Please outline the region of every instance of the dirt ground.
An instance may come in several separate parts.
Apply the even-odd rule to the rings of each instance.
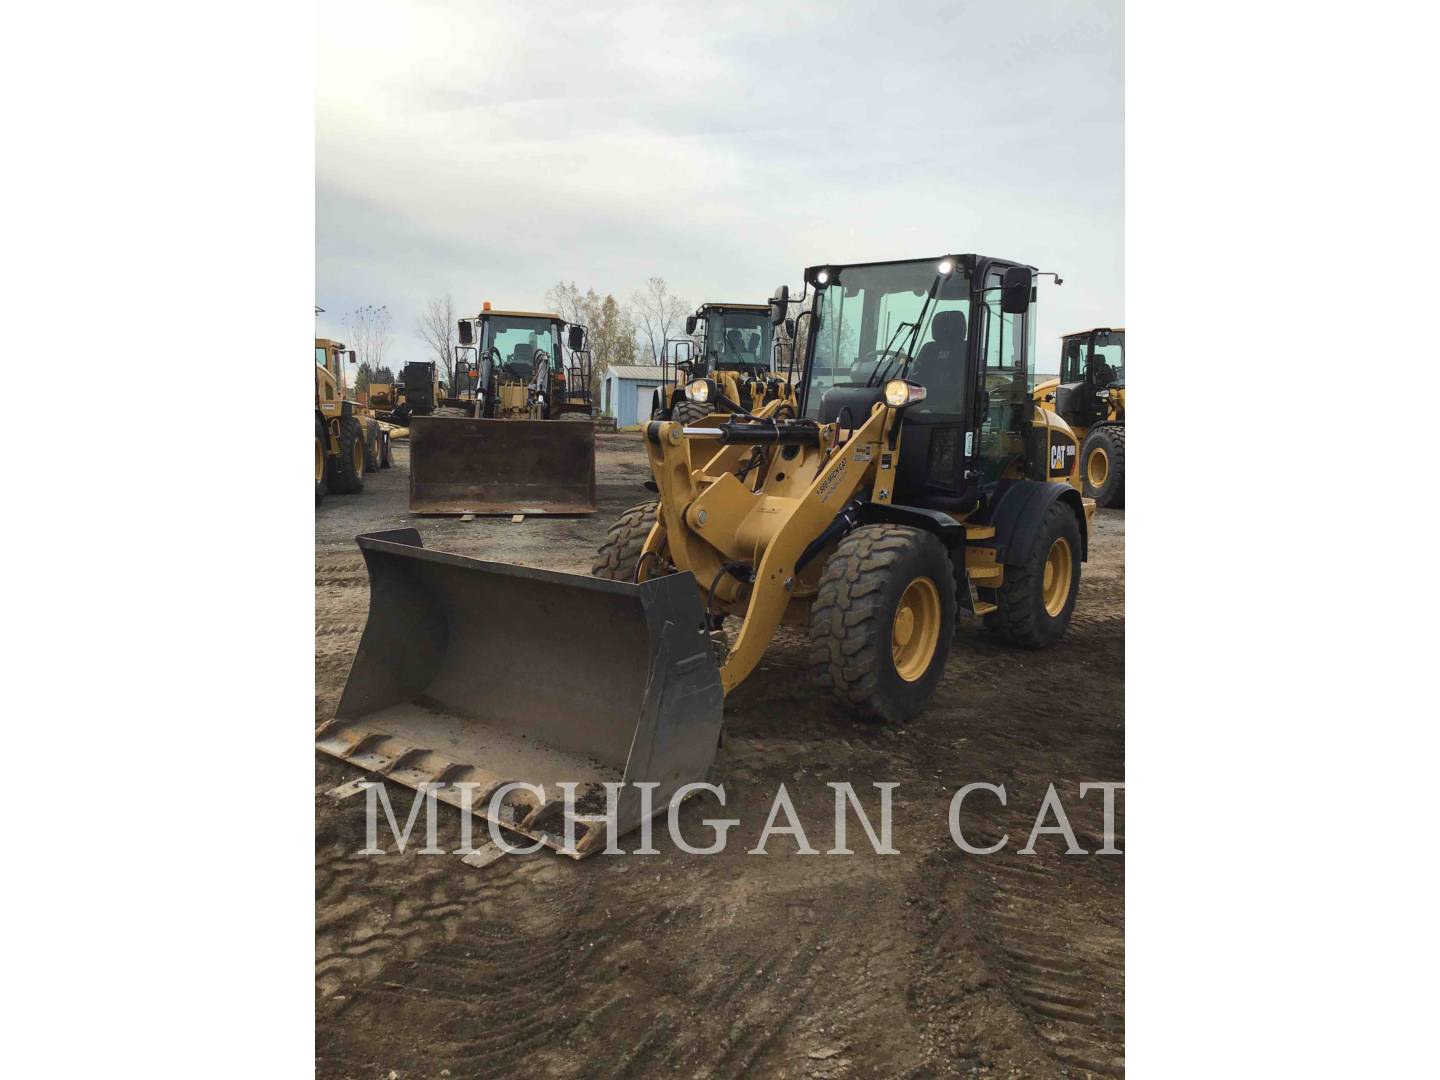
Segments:
[[[701,796],[683,807],[682,830],[693,845],[709,843],[704,818],[739,818],[724,854],[686,856],[659,829],[655,856],[597,856],[580,864],[553,853],[507,857],[477,871],[453,855],[396,854],[382,826],[383,856],[365,856],[364,798],[337,801],[325,793],[358,771],[316,754],[317,1068],[322,1077],[613,1076],[1123,1076],[1124,857],[1066,854],[1062,836],[1041,835],[1035,855],[1020,855],[1052,782],[1084,850],[1102,847],[1101,793],[1080,799],[1081,783],[1124,780],[1124,511],[1099,511],[1073,622],[1063,643],[1045,653],[1010,651],[962,620],[945,678],[930,709],[905,728],[859,724],[835,716],[808,689],[802,636],[784,629],[760,667],[726,702],[726,733],[714,769],[728,805]],[[332,716],[366,617],[368,583],[353,536],[363,531],[416,525],[428,547],[582,574],[614,516],[649,497],[640,484],[648,475],[638,435],[599,436],[599,513],[567,519],[412,519],[407,511],[407,450],[398,443],[395,469],[369,476],[362,495],[327,498],[316,513],[316,722]],[[767,856],[751,855],[780,782],[785,784],[815,849],[833,845],[834,780],[852,782],[878,823],[878,799],[869,783],[894,781],[894,855],[876,855],[852,815],[848,856],[798,856],[791,836],[772,837]],[[982,791],[968,798],[959,823],[974,846],[1010,839],[996,856],[966,855],[951,839],[946,819],[952,794],[974,780],[1005,785],[1007,805]],[[442,807],[441,843],[459,846],[458,813]],[[413,794],[395,786],[390,796],[403,820]],[[1121,791],[1116,846],[1125,848]]]

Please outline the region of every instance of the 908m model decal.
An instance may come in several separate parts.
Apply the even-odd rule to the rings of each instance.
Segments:
[[[1054,477],[1068,476],[1074,468],[1077,449],[1075,441],[1067,435],[1057,432],[1052,432],[1049,450],[1049,476]]]

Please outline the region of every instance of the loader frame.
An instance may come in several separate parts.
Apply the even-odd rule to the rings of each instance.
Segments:
[[[754,670],[779,624],[805,622],[827,554],[842,535],[864,523],[893,522],[923,529],[942,539],[957,569],[959,607],[979,617],[997,611],[994,595],[1005,583],[1006,565],[1020,562],[1044,512],[1058,500],[1073,510],[1079,525],[1082,561],[1088,553],[1088,525],[1095,503],[1081,497],[1076,436],[1057,414],[1032,406],[1017,435],[1024,446],[983,496],[949,508],[895,503],[906,411],[875,397],[861,416],[848,406],[831,422],[821,422],[811,396],[817,320],[811,316],[803,339],[801,419],[789,420],[713,416],[689,428],[672,421],[652,421],[645,430],[646,448],[658,494],[657,519],[646,539],[636,571],[637,579],[688,570],[700,587],[708,613],[741,617],[738,633],[721,664],[721,680],[727,694]],[[981,282],[1018,264],[967,255],[939,257]],[[985,371],[977,361],[978,337],[969,337],[965,364],[974,377],[965,388],[964,411],[971,416]],[[806,270],[806,282],[814,284],[819,266]]]

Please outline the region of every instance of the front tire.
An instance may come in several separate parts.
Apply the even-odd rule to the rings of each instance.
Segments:
[[[815,675],[846,713],[898,723],[914,718],[928,705],[942,676],[953,637],[956,606],[955,569],[943,544],[932,534],[907,526],[873,525],[859,527],[842,539],[822,571],[818,591],[810,611],[811,665]]]
[[[366,459],[364,432],[358,418],[352,415],[341,419],[339,435],[340,453],[337,458],[331,459],[328,472],[328,489],[339,494],[356,494],[363,490]]]
[[[1009,644],[1030,648],[1048,647],[1059,641],[1068,626],[1077,599],[1081,573],[1081,543],[1079,522],[1073,507],[1057,499],[1048,509],[1034,542],[1023,563],[1005,566],[1003,583],[993,594],[999,609],[985,617],[985,627],[996,632]]]
[[[1081,476],[1085,495],[1094,498],[1098,506],[1119,509],[1124,507],[1125,428],[1119,425],[1107,424],[1092,429],[1084,441],[1081,452]]]
[[[645,543],[658,519],[658,502],[650,502],[626,509],[609,529],[605,540],[597,551],[591,570],[592,576],[618,581],[633,582]],[[653,559],[648,563],[653,567]]]
[[[672,408],[670,419],[688,426],[693,425],[711,415],[713,410],[707,405],[686,400],[677,404]]]
[[[327,447],[328,440],[324,422],[317,414],[316,419],[315,482],[315,503],[320,503],[323,499],[326,492],[326,480],[328,452]]]

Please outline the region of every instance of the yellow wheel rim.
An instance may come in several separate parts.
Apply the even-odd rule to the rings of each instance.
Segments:
[[[1087,463],[1087,480],[1092,488],[1097,489],[1102,488],[1108,478],[1109,466],[1108,455],[1104,448],[1097,445],[1092,450]]]
[[[321,439],[317,436],[315,443],[315,479],[317,483],[323,479],[325,467],[325,450]]]
[[[892,655],[895,668],[902,679],[912,682],[921,678],[930,666],[937,648],[942,620],[939,594],[936,585],[929,578],[917,577],[906,588],[897,607],[892,625]]]
[[[1052,617],[1056,617],[1063,611],[1069,596],[1073,572],[1071,546],[1064,537],[1058,537],[1054,542],[1047,556],[1044,568],[1042,591],[1046,611]]]
[[[363,475],[365,468],[365,445],[363,435],[356,438],[353,448],[352,455],[352,463],[357,475]]]

